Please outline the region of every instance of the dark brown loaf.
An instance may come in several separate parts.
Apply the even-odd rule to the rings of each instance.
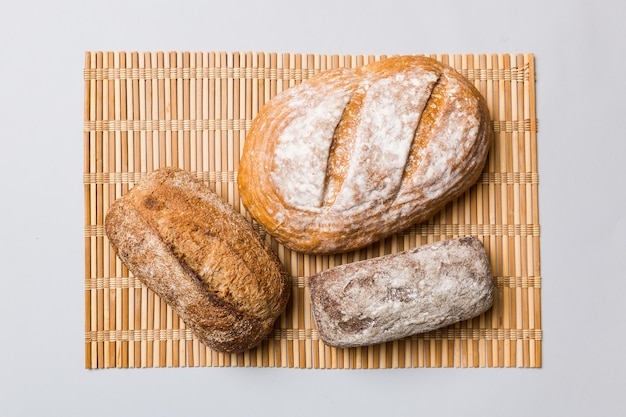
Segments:
[[[326,344],[337,347],[356,347],[390,341],[436,329],[477,316],[490,308],[493,301],[494,284],[489,261],[481,241],[472,237],[438,242],[395,254],[344,265],[332,268],[310,277],[311,306],[320,337]]]
[[[169,304],[198,338],[213,350],[224,352],[240,352],[254,347],[270,333],[276,319],[285,308],[290,292],[289,279],[282,264],[245,219],[188,172],[171,168],[165,168],[149,174],[126,195],[114,202],[107,214],[105,223],[106,233],[118,255],[133,274]]]
[[[261,109],[248,132],[238,174],[238,182],[242,201],[249,212],[267,231],[289,248],[308,253],[331,253],[357,249],[427,219],[476,182],[485,164],[491,135],[488,109],[479,92],[455,70],[432,59],[418,56],[401,56],[387,59],[355,69],[335,69],[320,74],[279,94]]]

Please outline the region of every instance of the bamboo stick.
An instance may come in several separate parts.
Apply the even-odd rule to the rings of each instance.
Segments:
[[[510,254],[512,259],[510,263],[511,277],[511,285],[512,289],[514,325],[516,337],[512,344],[514,348],[512,355],[514,355],[513,366],[519,367],[523,365],[524,345],[523,347],[524,338],[519,336],[523,334],[523,325],[522,286],[518,279],[521,275],[522,237],[527,233],[521,217],[520,190],[520,181],[521,175],[519,149],[520,144],[519,129],[523,124],[523,119],[519,119],[517,90],[518,84],[516,79],[512,79],[510,83],[511,103],[510,101],[512,126],[510,148],[510,159],[512,164],[509,168],[509,173],[513,172],[512,177],[508,182],[510,190],[510,196],[513,207],[511,217],[514,228],[514,235],[510,236],[511,246]],[[515,55],[507,57],[511,65],[511,71],[515,70],[517,63]]]
[[[107,130],[103,135],[103,172],[116,172],[115,150],[118,146],[115,140],[116,133]],[[103,287],[104,323],[104,332],[111,335],[115,330],[115,325],[114,321],[115,317],[115,299],[110,287]],[[114,89],[114,84],[113,80],[109,80],[103,83],[103,108],[102,121],[109,121],[115,118],[115,102],[118,96],[117,92]],[[102,254],[103,260],[102,265],[103,267],[101,277],[110,281],[115,271],[111,266],[108,241],[103,235]],[[107,210],[111,203],[115,198],[115,187],[110,184],[103,184],[102,193],[102,207],[103,221],[99,224],[104,225],[104,220]],[[113,367],[115,363],[115,354],[116,342],[109,340],[104,343],[104,355],[103,359],[105,368]],[[103,54],[103,68],[117,68],[113,53],[109,53]]]
[[[507,226],[506,231],[510,230],[508,226],[513,226],[514,222],[511,217],[511,199],[512,201],[511,185],[505,181],[500,184],[502,191],[501,210],[502,224]],[[511,147],[511,134],[506,127],[500,135],[501,139],[501,151],[500,168],[502,173],[507,173],[511,165],[512,154]],[[506,330],[515,329],[515,303],[514,292],[508,285],[504,289],[505,308],[504,313],[505,321],[504,325]],[[511,240],[512,236],[503,229],[502,236],[502,267],[501,271],[502,275],[508,277],[513,276],[511,268],[511,251],[512,247]],[[510,80],[502,79],[501,84],[504,94],[501,94],[501,108],[502,120],[511,121],[511,89]],[[515,354],[515,342],[506,336],[504,339],[504,354],[505,366],[510,367],[514,366]],[[507,55],[499,54],[498,59],[499,68],[505,71],[510,70],[510,63]]]
[[[150,120],[149,114],[147,111],[147,106],[149,106],[150,99],[148,96],[148,91],[147,82],[145,77],[137,80],[138,92],[138,118],[141,125],[147,126],[147,121]],[[137,160],[135,168],[135,172],[142,173],[147,171],[147,162],[148,152],[147,127],[140,130],[137,151]],[[146,53],[137,54],[137,68],[139,73],[145,74],[146,70]],[[129,185],[134,186],[134,181]]]
[[[520,135],[519,129],[514,129],[511,135],[512,139],[511,150],[513,154],[512,161],[513,165],[512,169],[514,174],[513,188],[514,216],[514,224],[519,225],[525,225],[525,208],[523,202],[523,189],[524,185],[521,180],[517,182],[515,174],[523,172],[523,153],[519,151],[521,146],[523,150],[523,135]],[[522,266],[522,261],[525,249],[523,232],[514,236],[514,247],[515,245],[513,268],[515,278],[516,329],[521,333],[525,324],[523,299],[524,295],[520,277],[527,276]],[[520,97],[520,90],[521,84],[516,80],[512,80],[511,93],[511,115],[514,122],[517,121],[518,126],[523,126],[523,101],[523,97]],[[518,338],[516,345],[516,366],[523,366],[525,361],[524,357],[527,351],[526,342],[523,338]],[[513,68],[519,68],[518,56],[512,56],[511,59]]]
[[[477,184],[477,202],[476,221],[477,225],[488,223],[489,207],[489,197],[488,199],[489,185]],[[485,367],[492,356],[491,351],[491,345],[488,341],[479,339],[474,345],[475,350],[474,363],[476,367]],[[480,78],[474,81],[489,104],[491,96],[490,95],[491,91],[488,88],[487,80]],[[478,324],[480,331],[484,332],[489,326],[490,313],[488,312],[481,316]],[[486,67],[486,56],[482,54],[476,58],[476,66],[473,70]],[[489,238],[483,235],[482,239],[486,250],[489,254]],[[483,172],[489,174],[490,170],[489,161]]]
[[[489,191],[489,224],[500,225],[499,210],[500,189],[497,184],[491,183]],[[498,262],[500,255],[498,248],[499,238],[495,230],[490,235],[489,253],[491,260],[493,271],[496,276],[501,272]],[[490,81],[491,92],[488,99],[488,105],[492,111],[492,120],[496,121],[500,119],[498,111],[499,99],[499,91],[497,79]],[[493,329],[499,328],[502,324],[502,292],[498,289],[494,302],[494,307],[492,310],[491,325]],[[490,171],[498,175],[499,167],[499,149],[500,144],[499,135],[495,134],[490,153]],[[491,362],[490,366],[500,367],[502,363],[500,342],[497,337],[492,337]],[[489,56],[486,61],[487,69],[497,73],[498,67],[494,56]]]
[[[484,186],[480,180],[476,185],[474,198],[471,199],[470,217],[470,223],[477,226],[484,223],[483,213],[484,191]],[[467,357],[467,367],[475,367],[484,366],[486,354],[484,347],[481,343],[480,339],[476,338],[472,338],[467,344],[468,348]],[[472,335],[476,329],[484,329],[485,325],[485,314],[468,322],[468,332],[472,330]],[[481,57],[477,54],[468,56],[467,70],[474,73],[476,69],[480,67]],[[486,94],[486,82],[474,78],[473,82],[476,88],[484,95]],[[485,168],[482,173],[488,173],[488,168]],[[484,245],[485,241],[485,237],[481,236]]]
[[[529,206],[530,200],[529,198],[530,192],[529,182],[532,181],[533,174],[530,167],[529,161],[526,156],[527,143],[529,142],[527,129],[525,128],[519,135],[520,140],[518,153],[520,170],[522,170],[530,180],[520,184],[520,214],[521,222],[527,225],[533,224],[529,215],[532,211],[532,207]],[[519,272],[522,277],[527,277],[532,276],[527,264],[529,243],[532,242],[530,233],[520,239],[521,250],[519,256]],[[523,328],[530,329],[529,288],[533,285],[521,285],[521,297]],[[519,119],[523,120],[526,127],[526,106],[527,99],[526,94],[526,81],[522,80],[517,82],[518,106],[518,115]],[[524,352],[523,363],[523,367],[531,367],[531,340],[523,340],[523,347]],[[525,56],[522,54],[517,54],[517,68],[523,69],[525,66]]]
[[[530,233],[525,240],[524,262],[522,264],[524,271],[524,275],[533,278],[533,286],[529,285],[525,292],[526,298],[524,301],[525,312],[526,328],[531,329],[535,329],[534,304],[534,290],[539,284],[539,277],[535,275],[535,269],[532,261],[533,247],[533,237]],[[524,206],[525,212],[524,218],[526,224],[534,224],[533,217],[533,213],[535,209],[533,206],[533,175],[536,174],[533,170],[531,153],[531,133],[534,123],[530,123],[528,129],[524,129],[524,147],[520,150],[520,154],[524,156],[523,165],[526,173],[531,175],[530,183],[525,185],[525,191],[524,196],[525,202]],[[525,77],[520,83],[520,87],[523,98],[523,103],[522,110],[524,119],[533,122],[531,113],[530,92],[533,82]],[[528,351],[525,366],[532,367],[536,367],[536,345],[531,338],[526,345]],[[520,60],[524,68],[529,65],[530,57],[526,55],[520,54]]]
[[[103,277],[103,248],[102,237],[96,234],[95,241],[95,245],[96,277]],[[103,289],[96,289],[97,316],[96,319],[97,323],[96,326],[98,333],[103,332],[104,326],[104,322]],[[96,173],[100,175],[103,171],[103,131],[96,131]],[[103,122],[103,80],[97,80],[96,85],[96,122]],[[103,225],[102,201],[103,184],[96,184],[95,213],[96,225]],[[104,341],[97,341],[97,359],[98,367],[104,367]],[[96,58],[96,69],[103,69],[103,53],[97,53]]]
[[[165,76],[159,76],[155,81],[156,85],[154,86],[156,89],[155,102],[154,106],[158,111],[158,116],[159,126],[157,148],[157,157],[154,162],[154,169],[167,166],[167,154],[167,133],[166,129],[161,128],[161,123],[165,126],[167,110],[166,106],[169,106],[169,102],[166,102],[166,97]],[[163,52],[157,52],[155,57],[157,74],[165,74],[165,56]]]
[[[85,256],[84,273],[86,283],[85,294],[85,334],[90,335],[92,331],[92,317],[96,312],[92,307],[92,302],[95,297],[92,290],[93,274],[91,265],[95,255],[92,251],[92,240],[91,233],[93,221],[92,207],[95,200],[92,196],[92,191],[95,187],[90,183],[84,182],[84,189],[85,234],[84,245],[84,252]],[[84,121],[89,122],[96,120],[92,113],[95,111],[96,88],[95,87],[96,81],[88,77],[85,77],[84,86],[85,90],[84,95]],[[85,129],[84,134],[84,167],[83,172],[88,175],[96,171],[91,169],[95,159],[95,147],[92,145],[96,138],[91,129]],[[93,354],[92,348],[93,342],[86,336],[85,345],[85,368],[93,368],[96,359]],[[95,60],[92,53],[88,52],[85,55],[85,69],[90,70],[95,67]]]
[[[182,116],[182,123],[179,123],[179,127],[182,131],[182,148],[183,154],[181,167],[188,171],[193,171],[192,166],[194,148],[191,142],[191,131],[196,127],[191,124],[191,114],[193,101],[191,97],[191,80],[196,78],[191,76],[193,68],[191,64],[192,56],[189,52],[183,52],[179,60],[182,60],[183,74],[182,80],[179,80],[179,96],[180,100],[179,107],[179,112]]]
[[[528,87],[529,116],[531,129],[530,136],[530,149],[529,158],[531,161],[531,169],[533,173],[538,172],[537,161],[537,133],[535,101],[535,69],[534,56],[528,55],[529,75],[529,89]],[[539,236],[534,236],[532,259],[533,267],[533,276],[540,277],[540,263]],[[534,307],[535,329],[541,329],[541,296],[540,289],[536,287],[535,292]],[[538,184],[533,183],[531,187],[532,188],[533,212],[533,225],[539,225]],[[535,343],[535,363],[537,367],[542,367],[542,341],[540,337]]]
[[[167,144],[168,157],[167,166],[180,167],[179,152],[179,130],[173,126],[177,126],[178,113],[177,78],[171,77],[167,80],[165,89],[166,113],[166,121],[172,127],[166,131],[168,137]],[[167,75],[177,68],[177,59],[176,52],[171,52],[165,55],[165,67]]]
[[[137,131],[134,128],[129,130],[125,143],[122,143],[122,194],[124,194],[132,187],[134,174],[140,172],[141,162],[141,130]],[[140,128],[141,114],[140,103],[144,100],[139,87],[140,83],[138,77],[131,76],[126,79],[127,96],[126,117],[130,122],[138,122],[131,124]],[[136,289],[136,300],[138,304],[137,308],[136,327],[135,329],[140,335],[143,328],[142,324],[143,320],[143,312],[145,308],[145,300],[141,288]],[[139,57],[138,53],[134,52],[126,55],[126,63],[127,73],[134,73],[139,67]],[[140,336],[139,340],[135,340],[136,352],[135,366],[141,366],[146,346]],[[124,181],[125,175],[128,179]]]
[[[239,97],[235,93],[235,83],[233,78],[229,77],[224,80],[226,88],[226,93],[225,110],[224,114],[226,123],[226,135],[224,138],[225,146],[223,171],[221,177],[224,190],[224,197],[230,204],[234,206],[234,184],[224,174],[230,173],[234,171],[234,158],[235,154],[234,145],[234,117],[235,107],[239,107]],[[234,58],[233,54],[227,54],[225,63],[229,69],[234,66]]]
[[[228,176],[229,186],[229,200],[236,211],[240,205],[240,198],[236,180],[239,169],[239,162],[242,151],[242,142],[241,135],[242,127],[246,125],[241,122],[241,116],[245,110],[245,105],[246,101],[244,80],[241,76],[233,81],[233,100],[232,111],[233,127],[230,156],[229,161],[229,173],[233,173],[232,177]],[[241,54],[235,53],[233,56],[233,68],[241,69]]]
[[[109,295],[107,286],[102,285],[98,285],[101,297],[100,302],[102,306],[101,317],[101,331],[103,343],[101,353],[99,360],[101,367],[106,368],[110,367],[110,339],[104,335],[112,334],[109,325]],[[102,172],[109,172],[109,165],[110,155],[116,147],[114,142],[109,146],[111,132],[102,128]],[[99,255],[100,259],[97,278],[102,282],[109,277],[108,273],[107,250],[102,234],[96,233],[100,242]],[[102,127],[106,123],[109,118],[108,111],[110,107],[106,104],[110,101],[112,102],[114,98],[111,93],[111,100],[109,100],[109,81],[102,79]],[[110,185],[103,182],[100,192],[100,200],[98,206],[100,216],[98,224],[103,225],[106,208],[109,203],[109,191]],[[102,65],[103,69],[109,67],[108,61],[109,55],[107,52],[102,55]]]
[[[158,91],[158,85],[156,77],[146,81],[146,120],[155,121],[151,129],[146,132],[146,165],[142,172],[152,172],[158,160],[158,106],[158,94],[154,93]],[[152,72],[157,71],[157,58],[155,53],[144,53],[146,71],[150,70]],[[155,135],[155,129],[157,132]]]

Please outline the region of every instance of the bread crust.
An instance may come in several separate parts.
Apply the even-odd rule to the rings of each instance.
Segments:
[[[494,297],[494,284],[490,264],[482,243],[474,236],[437,242],[402,252],[330,268],[309,278],[311,306],[319,334],[323,342],[329,345],[342,348],[370,345],[394,340],[433,330],[477,316],[490,308]]]
[[[238,184],[242,202],[249,212],[267,231],[288,248],[301,252],[325,254],[358,249],[431,217],[446,204],[466,191],[479,177],[486,161],[491,138],[489,111],[480,93],[455,70],[430,58],[419,56],[397,56],[354,69],[334,69],[317,75],[273,98],[256,116],[246,138],[238,174]]]
[[[271,332],[275,321],[285,308],[290,294],[289,277],[280,261],[245,219],[188,172],[172,168],[164,168],[150,174],[110,207],[105,220],[106,234],[121,260],[136,277],[168,303],[198,338],[209,347],[217,351],[231,353],[247,350],[257,345]]]

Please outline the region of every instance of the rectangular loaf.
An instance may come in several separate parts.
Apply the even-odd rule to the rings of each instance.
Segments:
[[[477,316],[491,307],[493,300],[494,284],[489,260],[479,239],[472,236],[433,243],[403,252],[335,267],[310,277],[311,305],[320,337],[326,344],[337,347],[350,347],[370,345],[389,341],[429,331]]]

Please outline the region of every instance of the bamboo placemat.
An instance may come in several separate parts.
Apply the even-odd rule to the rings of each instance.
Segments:
[[[478,183],[430,220],[359,251],[333,256],[314,256],[288,251],[253,223],[281,258],[293,279],[292,298],[270,337],[258,347],[245,353],[229,355],[215,353],[198,342],[167,305],[128,273],[109,245],[102,225],[109,204],[125,193],[146,173],[163,166],[177,166],[191,171],[243,214],[236,185],[238,163],[247,131],[260,107],[277,93],[322,70],[339,66],[358,66],[384,57],[378,56],[248,53],[171,52],[167,53],[86,52],[84,74],[85,320],[85,368],[112,368],[208,366],[319,368],[508,367],[541,367],[542,355],[540,247],[534,60],[533,54],[431,55],[436,59],[448,63],[473,82],[485,97],[490,108],[495,135],[487,165]],[[339,349],[327,347],[319,339],[310,310],[308,277],[321,270],[347,262],[384,255],[430,242],[472,234],[482,239],[491,260],[497,287],[494,308],[477,318],[422,335],[364,348]]]

